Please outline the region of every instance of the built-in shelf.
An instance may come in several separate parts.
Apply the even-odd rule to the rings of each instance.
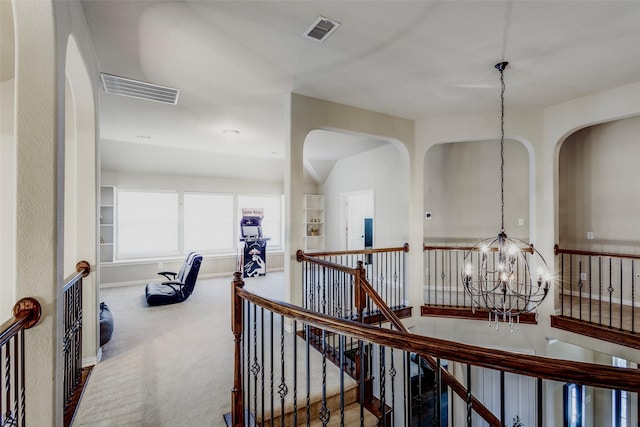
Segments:
[[[304,213],[303,217],[304,219],[304,251],[313,251],[324,250],[325,244],[325,227],[324,196],[318,195],[306,194],[304,197],[303,207]]]
[[[115,244],[115,212],[116,194],[115,187],[111,186],[100,186],[100,219],[99,236],[98,236],[100,244],[100,262],[113,262],[115,254],[114,252]]]

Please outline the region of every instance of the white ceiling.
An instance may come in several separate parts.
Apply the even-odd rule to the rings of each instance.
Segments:
[[[431,115],[480,112],[499,107],[499,73],[492,67],[502,59],[508,59],[506,107],[542,107],[640,80],[640,1],[631,1],[297,1],[143,1],[86,0],[83,5],[100,64],[99,71],[180,89],[178,105],[167,105],[102,93],[100,103],[103,169],[223,176],[243,176],[242,165],[260,168],[263,179],[283,180],[284,102],[289,91],[411,119],[420,119]],[[314,179],[321,181],[337,158],[380,145],[380,141],[367,141],[351,136],[333,140],[335,133],[316,134],[305,147],[305,163]],[[320,14],[343,24],[322,44],[301,36]],[[241,131],[236,141],[227,141],[221,131],[225,129]]]

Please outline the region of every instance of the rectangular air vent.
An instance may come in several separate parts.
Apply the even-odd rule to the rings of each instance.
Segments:
[[[303,36],[317,41],[322,42],[332,34],[341,24],[337,22],[321,16],[319,16],[316,20],[305,32]]]
[[[105,92],[115,94],[143,99],[158,102],[177,105],[179,90],[174,88],[167,87],[104,73],[100,73],[103,86]]]

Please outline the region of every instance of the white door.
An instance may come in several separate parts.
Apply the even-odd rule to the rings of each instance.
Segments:
[[[373,190],[363,192],[342,194],[344,213],[343,217],[345,237],[343,241],[343,247],[347,250],[353,250],[364,249],[364,218],[373,218]]]

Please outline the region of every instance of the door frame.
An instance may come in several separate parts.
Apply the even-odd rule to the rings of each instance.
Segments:
[[[368,190],[363,190],[341,193],[340,198],[340,244],[342,250],[346,250],[348,245],[348,220],[350,212],[349,211],[349,198],[356,196],[360,197],[365,196],[370,196],[365,201],[365,206],[363,220],[366,218],[370,218],[374,219],[374,246],[375,244],[375,193],[374,189],[366,189]]]

